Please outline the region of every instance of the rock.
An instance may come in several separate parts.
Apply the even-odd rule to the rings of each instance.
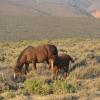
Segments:
[[[0,100],[5,100],[4,97],[0,96]]]
[[[96,91],[95,93],[97,97],[98,95],[100,98],[100,91]]]
[[[3,56],[4,57],[0,57],[0,61],[4,62],[5,61],[5,57]]]
[[[80,98],[76,96],[74,96],[73,95],[71,100],[78,100]]]
[[[53,83],[53,80],[49,79],[46,79],[45,82],[49,84]]]
[[[0,93],[3,93],[3,91],[1,87],[0,89]],[[0,100],[1,100],[1,99],[0,98]]]
[[[13,82],[6,82],[5,85],[5,90],[17,90],[18,88],[17,84]]]
[[[0,93],[4,92],[3,91],[8,89],[8,87],[9,86],[5,85],[5,83],[0,83]]]
[[[24,84],[20,83],[17,84],[17,85],[19,89],[20,89],[24,88]]]
[[[29,96],[31,95],[27,92],[29,91],[26,91],[22,94],[25,96]]]
[[[18,82],[16,83],[20,83],[25,81],[26,79],[26,77],[22,76],[23,77],[18,77],[16,81]]]
[[[94,57],[96,56],[92,53],[91,53],[87,55],[87,58],[92,59],[96,58]]]
[[[100,63],[100,54],[99,56],[95,56],[96,61],[99,63]]]

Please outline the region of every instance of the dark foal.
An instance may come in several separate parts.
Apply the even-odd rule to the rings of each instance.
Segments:
[[[36,71],[36,63],[40,63],[46,61],[48,64],[49,62],[48,61],[50,57],[54,55],[58,55],[58,51],[55,45],[48,44],[44,45],[43,45],[36,47],[29,46],[22,51],[17,60],[17,61],[16,65],[14,69],[15,73],[14,76],[20,76],[22,73],[22,69],[25,63],[26,70],[25,74],[26,73],[28,72],[28,68],[30,63],[33,63],[33,67]]]
[[[64,78],[66,78],[69,72],[68,73],[69,69],[69,65],[70,61],[73,62],[74,62],[74,61],[71,56],[70,56],[66,54],[63,54],[59,56],[52,56],[49,60],[49,69],[51,69],[52,70],[54,75],[53,74],[53,79],[55,79],[57,80],[58,73],[61,71],[62,68],[64,71]]]

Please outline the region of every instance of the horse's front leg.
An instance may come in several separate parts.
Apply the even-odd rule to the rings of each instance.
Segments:
[[[29,73],[28,66],[29,68],[29,63],[25,63],[25,73],[26,75],[28,71]]]
[[[48,65],[48,69],[53,71],[54,70],[54,66],[53,61],[49,59]]]
[[[36,66],[36,62],[34,60],[33,63],[33,69],[36,70],[37,70]]]
[[[17,66],[19,66],[19,69],[22,74],[23,72],[22,71],[24,64],[25,63],[21,63]]]

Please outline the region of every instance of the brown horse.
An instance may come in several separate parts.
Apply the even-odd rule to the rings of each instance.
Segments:
[[[36,71],[36,63],[38,63],[46,61],[48,64],[49,62],[48,61],[50,57],[54,55],[58,55],[58,51],[55,45],[48,44],[44,45],[43,45],[35,47],[29,46],[22,51],[17,60],[16,66],[15,66],[14,70],[15,72],[14,77],[19,76],[22,74],[22,68],[25,63],[26,71],[27,73],[28,71],[28,67],[30,63],[33,63],[33,67]]]
[[[54,75],[53,78],[54,79],[58,80],[57,79],[58,74],[61,70],[62,68],[64,71],[64,78],[66,78],[68,74],[69,69],[69,65],[70,61],[73,62],[74,62],[73,58],[67,54],[63,54],[59,56],[52,56],[49,60],[49,69],[51,69],[52,70]]]

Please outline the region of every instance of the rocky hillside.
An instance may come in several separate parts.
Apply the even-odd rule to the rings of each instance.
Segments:
[[[52,16],[94,16],[94,14],[91,14],[94,12],[98,10],[100,10],[100,1],[98,0],[0,0],[0,15],[13,15],[22,16],[26,15],[29,16],[31,15],[42,16],[40,15],[45,16],[43,15]]]

